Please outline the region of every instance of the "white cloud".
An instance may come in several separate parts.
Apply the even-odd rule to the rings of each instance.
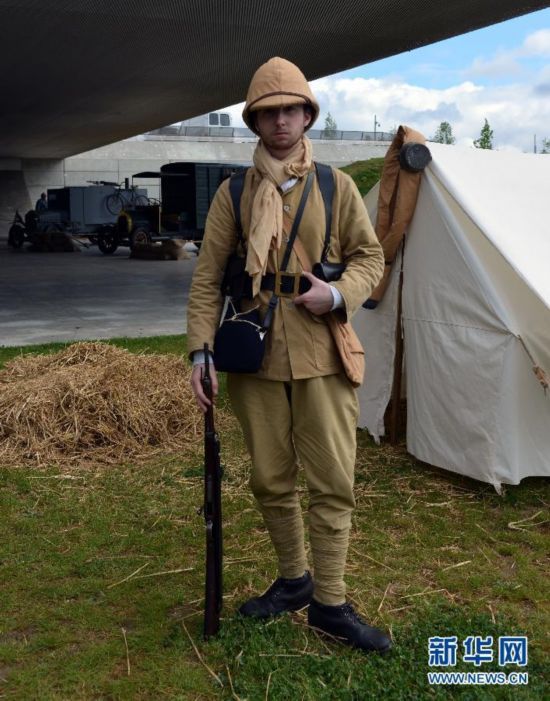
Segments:
[[[335,119],[339,129],[365,131],[373,131],[374,114],[380,124],[379,131],[388,131],[402,124],[413,127],[431,138],[442,121],[450,122],[458,143],[471,144],[479,135],[486,117],[494,133],[494,143],[497,148],[518,149],[524,151],[532,150],[534,133],[541,139],[550,135],[550,101],[546,86],[550,89],[548,69],[544,69],[529,83],[516,83],[487,87],[467,81],[445,89],[426,88],[391,79],[378,79],[327,77],[312,82],[312,88],[320,104],[321,114],[316,126],[322,128],[328,111]],[[243,124],[240,118],[243,104],[230,107],[235,127]]]
[[[530,56],[550,57],[550,29],[542,29],[527,36],[523,44],[523,49],[522,54]]]
[[[481,56],[476,57],[464,73],[491,75],[500,75],[521,70],[521,61],[525,59],[541,58],[542,59],[550,57],[550,29],[542,29],[527,35],[522,44],[508,49],[499,48],[492,57],[488,58]]]
[[[527,60],[550,58],[550,29],[542,29],[527,35],[522,44],[508,49],[498,49],[491,57],[477,56],[468,67],[463,70],[462,74],[466,77],[474,78],[478,77],[499,78],[507,78],[527,71]]]
[[[434,133],[441,121],[449,121],[459,142],[468,143],[478,137],[486,117],[494,132],[495,146],[531,150],[535,132],[541,138],[550,133],[550,101],[544,91],[537,92],[530,83],[512,83],[502,86],[486,87],[467,81],[445,89],[431,89],[392,80],[355,78],[345,79],[334,77],[313,82],[312,87],[321,105],[320,126],[329,110],[341,129],[372,131],[375,113],[381,130],[388,131],[395,126],[404,124],[418,129],[430,138]],[[539,78],[548,78],[543,71]]]
[[[339,129],[365,131],[372,131],[375,115],[381,131],[388,131],[402,124],[414,127],[431,139],[441,121],[450,121],[458,143],[471,143],[479,134],[486,117],[494,133],[494,143],[497,148],[531,151],[533,147],[533,134],[540,140],[550,136],[550,65],[536,61],[550,55],[550,29],[542,29],[527,36],[522,44],[507,51],[501,49],[489,58],[479,56],[461,73],[464,79],[445,89],[428,88],[408,83],[394,75],[383,78],[349,78],[338,75],[313,81],[312,86],[321,106],[321,115],[316,126],[322,128],[327,111],[335,118]],[[231,107],[234,126],[243,125],[240,116],[243,104]],[[481,85],[483,75],[501,79],[498,85]],[[534,60],[539,69],[527,68],[527,62]]]
[[[522,68],[516,57],[518,55],[516,51],[511,52],[499,51],[492,58],[486,59],[482,57],[477,57],[465,72],[468,75],[472,77],[483,76],[494,78],[507,77],[519,74]]]

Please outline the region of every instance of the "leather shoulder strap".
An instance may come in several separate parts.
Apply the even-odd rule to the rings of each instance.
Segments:
[[[304,188],[289,236],[287,245],[280,268],[280,271],[285,271],[288,265],[293,246],[296,238],[303,214],[312,185],[313,179],[313,172],[311,171],[308,175],[305,182]]]
[[[246,168],[230,177],[229,189],[233,207],[237,231],[238,240],[244,250],[246,250],[246,245],[243,235],[241,215],[241,199],[244,187],[244,182],[248,168]]]
[[[286,270],[295,241],[297,236],[298,230],[309,194],[312,186],[314,172],[310,171],[306,179],[300,202],[297,210],[288,241],[279,270],[283,272]],[[278,303],[278,297],[274,292],[268,304],[268,309],[264,318],[263,327],[267,330],[271,323],[274,311]]]
[[[334,175],[332,168],[325,164],[315,162],[315,166],[317,174],[318,182],[324,204],[325,212],[325,237],[321,262],[326,262],[330,246],[330,241],[332,218],[332,205],[335,188]]]

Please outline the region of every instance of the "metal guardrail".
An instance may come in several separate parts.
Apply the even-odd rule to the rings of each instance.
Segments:
[[[256,138],[255,134],[247,128],[233,127],[184,126],[167,126],[143,134],[144,138],[151,137],[165,136],[178,137],[223,137],[233,139]],[[378,131],[377,132],[363,131],[311,129],[307,133],[310,138],[316,140],[347,141],[366,141],[373,142],[393,141],[394,133]]]

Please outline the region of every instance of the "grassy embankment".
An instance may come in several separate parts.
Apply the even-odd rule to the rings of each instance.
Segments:
[[[321,639],[307,627],[303,612],[262,625],[240,620],[234,613],[241,600],[264,588],[276,574],[269,544],[246,485],[249,465],[236,423],[221,439],[224,477],[224,609],[221,635],[208,643],[201,642],[203,575],[203,519],[195,513],[202,500],[201,450],[183,464],[175,455],[145,465],[69,470],[60,465],[44,469],[0,469],[0,561],[2,584],[0,619],[0,687],[4,698],[26,700],[137,699],[247,699],[251,701],[400,699],[542,699],[548,690],[543,681],[547,666],[548,599],[548,484],[532,478],[498,496],[491,487],[419,464],[400,447],[377,446],[361,431],[357,464],[357,502],[347,576],[350,596],[367,618],[392,632],[396,647],[388,657],[364,656]],[[516,633],[529,635],[528,688],[429,688],[426,682],[428,637],[435,635],[499,635]],[[182,353],[185,337],[114,341],[134,351]],[[0,350],[0,363],[19,353],[58,350],[63,344]],[[482,671],[499,669],[495,663],[481,666]],[[480,671],[461,662],[456,669]]]
[[[375,158],[364,161],[357,161],[340,169],[352,177],[362,196],[363,196],[377,183],[380,178],[384,160],[383,158]]]

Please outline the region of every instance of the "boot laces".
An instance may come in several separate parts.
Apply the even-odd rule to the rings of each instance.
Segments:
[[[366,621],[363,620],[350,603],[343,604],[342,610],[346,618],[350,620],[355,623],[358,623],[362,625],[366,625]]]
[[[284,589],[285,584],[283,578],[277,578],[273,583],[269,589],[267,590],[266,594],[273,598],[278,598],[282,593]]]

